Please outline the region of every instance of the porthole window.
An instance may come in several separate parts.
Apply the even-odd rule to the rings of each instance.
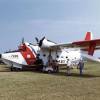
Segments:
[[[43,54],[43,57],[46,57],[46,54]]]
[[[67,55],[66,58],[68,58]]]
[[[38,58],[40,55],[41,54],[37,54]]]
[[[57,57],[58,58],[59,58],[58,54]]]

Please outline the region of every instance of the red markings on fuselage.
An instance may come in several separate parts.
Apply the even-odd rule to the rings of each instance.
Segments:
[[[22,49],[20,51],[23,57],[28,65],[33,65],[36,60],[36,54],[29,48],[31,47],[29,47],[24,43],[21,47]],[[24,49],[23,50],[23,48],[24,48]]]

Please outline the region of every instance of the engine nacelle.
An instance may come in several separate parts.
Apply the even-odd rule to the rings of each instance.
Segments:
[[[44,39],[42,43],[42,46],[40,47],[49,48],[49,47],[54,45],[57,44],[49,40],[45,39]]]

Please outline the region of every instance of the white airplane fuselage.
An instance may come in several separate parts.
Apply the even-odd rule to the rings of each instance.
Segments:
[[[3,62],[9,66],[12,66],[16,68],[21,68],[21,70],[23,66],[29,66],[33,65],[36,60],[37,54],[39,50],[39,47],[35,45],[30,44],[26,42],[26,43],[23,44],[25,45],[20,45],[20,48],[18,50],[6,52],[2,54],[1,53],[1,58]]]
[[[28,67],[33,66],[37,64],[38,65],[42,65],[46,66],[49,65],[50,67],[50,63],[51,59],[54,60],[54,64],[56,60],[58,65],[67,65],[69,59],[72,65],[77,65],[82,58],[83,60],[83,57],[91,60],[94,61],[100,62],[100,60],[94,57],[93,56],[95,49],[100,49],[98,46],[100,46],[100,39],[92,40],[90,31],[89,33],[88,31],[85,38],[85,40],[81,41],[63,44],[57,44],[49,40],[45,39],[45,37],[44,37],[40,40],[37,38],[36,37],[37,44],[35,45],[22,41],[22,44],[20,45],[18,50],[14,51],[7,52],[2,54],[0,54],[0,57],[4,63],[10,66],[16,67],[17,68],[21,68],[22,70],[23,66],[24,66]],[[38,64],[40,60],[41,63],[42,61],[42,64]],[[49,64],[46,63],[50,62],[49,63]]]
[[[40,57],[43,61],[45,65],[46,65],[46,64],[48,61],[48,56],[51,55],[52,59],[57,61],[59,65],[66,65],[69,58],[70,62],[71,60],[72,65],[74,65],[78,64],[80,59],[81,59],[81,53],[80,49],[77,49],[73,48],[75,49],[70,48],[66,49],[67,48],[63,48],[60,50],[52,50],[50,51],[47,49],[40,49]],[[48,47],[53,46],[57,44],[48,40],[44,39],[42,45],[42,47],[40,48],[50,48]]]
[[[34,65],[37,58],[37,54],[39,58],[43,61],[43,64],[45,67],[50,58],[48,57],[50,56],[53,58],[51,59],[56,61],[58,65],[67,65],[68,58],[70,60],[72,65],[76,65],[78,64],[80,59],[81,59],[81,54],[80,49],[77,49],[73,48],[75,49],[70,48],[66,49],[68,48],[63,48],[59,50],[51,50],[47,49],[51,46],[56,45],[57,44],[48,40],[44,39],[40,48],[38,45],[34,45],[26,42],[24,44],[20,45],[20,47],[17,51],[9,52],[2,54],[2,57],[1,57],[4,63],[10,66],[12,66],[16,68],[21,68],[22,70],[23,66],[32,66]],[[46,49],[43,49],[44,48]]]
[[[41,49],[40,53],[40,57],[43,61],[45,66],[48,61],[49,54],[50,56],[51,54],[52,59],[58,61],[56,62],[60,65],[66,65],[69,58],[70,62],[71,60],[72,65],[74,65],[78,64],[78,63],[81,58],[81,53],[79,49],[77,50],[73,49],[75,50],[69,49],[62,49],[62,50],[55,52],[57,51],[53,51],[49,52],[44,50],[42,51]]]
[[[4,63],[10,66],[12,66],[18,68],[22,68],[23,66],[27,66],[34,65],[35,60],[36,62],[36,57],[38,53],[40,59],[42,59],[44,65],[46,66],[46,65],[48,61],[48,56],[51,55],[53,60],[56,60],[59,65],[66,65],[67,63],[68,58],[71,62],[72,64],[73,65],[78,64],[79,61],[81,57],[81,54],[79,49],[70,49],[72,48],[68,49],[62,49],[58,51],[49,51],[46,49],[41,49],[38,45],[34,45],[27,43],[25,43],[26,46],[30,51],[31,52],[27,51],[23,51],[23,52],[19,50],[18,51],[10,52],[2,54],[2,59]],[[48,44],[45,43],[45,48],[46,46],[46,45],[50,44],[51,45],[55,45],[52,43],[53,44],[48,43]],[[33,56],[31,59],[32,54]]]

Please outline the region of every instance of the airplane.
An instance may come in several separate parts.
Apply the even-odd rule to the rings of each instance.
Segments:
[[[37,43],[35,44],[29,43],[24,41],[24,38],[19,46],[17,50],[6,52],[2,54],[0,54],[0,57],[4,63],[10,66],[11,70],[12,71],[16,69],[21,69],[21,70],[29,68],[35,68],[43,71],[52,72],[58,72],[58,69],[53,67],[54,66],[50,63],[52,62],[56,63],[57,66],[56,67],[63,65],[67,65],[68,59],[70,60],[72,65],[78,65],[78,64],[81,58],[82,59],[86,58],[91,60],[94,61],[100,62],[100,59],[94,57],[93,55],[95,50],[99,50],[100,48],[100,39],[92,39],[92,34],[91,32],[87,32],[84,40],[80,41],[76,41],[74,42],[62,44],[58,44],[49,40],[44,37],[40,40],[37,37],[35,38]]]

